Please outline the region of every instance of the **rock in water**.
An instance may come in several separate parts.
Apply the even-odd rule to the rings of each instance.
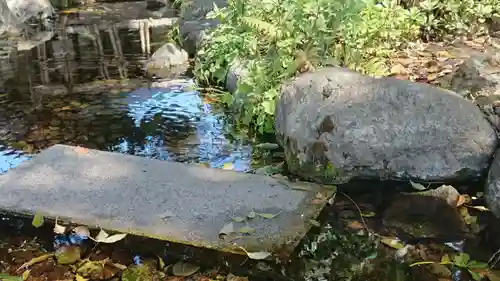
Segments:
[[[284,148],[288,167],[291,172],[310,180],[326,183],[333,183],[354,178],[383,179],[408,179],[430,181],[457,180],[480,176],[487,168],[497,144],[497,138],[494,130],[482,113],[474,104],[455,93],[428,85],[390,78],[374,78],[342,68],[330,67],[311,73],[306,73],[286,83],[282,89],[282,95],[277,105],[276,118],[276,131],[278,140]]]
[[[500,153],[500,149],[497,151],[490,167],[486,183],[485,191],[484,195],[487,206],[496,217],[500,218],[500,159],[499,157]]]
[[[175,44],[171,43],[167,43],[156,51],[146,63],[145,67],[148,74],[152,76],[156,76],[160,78],[173,78],[183,74],[187,69],[189,65],[188,59],[189,59],[187,52]]]

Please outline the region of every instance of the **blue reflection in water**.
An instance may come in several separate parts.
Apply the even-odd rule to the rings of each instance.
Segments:
[[[194,85],[189,79],[173,83],[169,82],[157,85],[153,88],[139,88],[119,98],[124,102],[119,105],[133,121],[131,129],[117,139],[121,142],[117,145],[111,144],[104,149],[117,152],[163,160],[193,163],[203,162],[214,168],[221,168],[227,163],[232,163],[233,170],[240,171],[250,170],[252,151],[251,145],[246,143],[242,138],[231,143],[225,136],[229,125],[224,120],[224,113],[215,111],[210,104],[205,103],[199,92],[192,90]],[[19,150],[0,145],[0,174],[33,157]],[[94,114],[95,119],[104,118]],[[66,143],[63,139],[60,143]]]
[[[241,141],[231,144],[224,135],[226,128],[222,113],[215,113],[210,104],[204,102],[199,92],[192,90],[194,84],[190,81],[183,81],[175,84],[169,83],[153,88],[140,88],[128,94],[126,98],[129,115],[134,119],[136,127],[145,128],[150,124],[155,123],[153,130],[147,130],[146,143],[138,147],[133,147],[134,154],[153,158],[183,162],[200,162],[209,163],[211,167],[220,168],[226,163],[233,163],[235,171],[245,171],[250,169],[252,150],[250,145],[246,145]],[[130,151],[131,144],[125,139],[120,145],[120,150]]]
[[[16,167],[23,162],[32,158],[28,155],[24,155],[20,152],[13,149],[10,149],[2,145],[0,145],[0,173],[4,173],[8,171],[10,169]]]

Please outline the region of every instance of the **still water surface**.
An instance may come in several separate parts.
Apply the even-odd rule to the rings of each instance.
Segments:
[[[141,52],[138,30],[117,29],[118,36],[112,37],[109,32],[101,31],[98,36],[86,34],[67,34],[66,40],[55,38],[31,50],[19,52],[11,61],[7,70],[3,67],[2,75],[9,77],[1,89],[0,98],[0,171],[4,172],[28,159],[40,151],[54,144],[66,144],[172,161],[203,163],[209,166],[220,168],[231,162],[235,170],[244,171],[251,168],[252,156],[252,146],[246,139],[231,132],[231,125],[227,113],[218,109],[200,94],[189,77],[183,77],[175,81],[158,83],[148,88],[141,72],[142,65],[149,55]],[[154,28],[151,32],[151,54],[166,41],[166,29]]]

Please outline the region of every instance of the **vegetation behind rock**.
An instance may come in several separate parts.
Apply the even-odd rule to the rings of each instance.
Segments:
[[[274,133],[274,123],[275,101],[280,94],[282,81],[303,72],[307,72],[326,65],[338,65],[376,76],[384,76],[389,74],[389,57],[396,51],[405,47],[409,42],[417,40],[440,40],[458,35],[480,34],[486,32],[490,23],[500,14],[500,0],[438,1],[440,0],[410,1],[339,0],[334,2],[327,0],[267,0],[263,1],[251,0],[230,0],[227,7],[214,10],[209,16],[217,19],[222,23],[213,30],[198,52],[195,74],[199,80],[207,84],[224,83],[227,73],[231,66],[239,61],[244,61],[248,74],[238,82],[238,90],[234,95],[226,94],[223,101],[237,111],[236,118],[244,125],[256,129],[262,133]]]

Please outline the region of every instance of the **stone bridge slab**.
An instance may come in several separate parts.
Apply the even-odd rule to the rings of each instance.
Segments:
[[[262,251],[279,252],[281,256],[289,254],[310,228],[310,219],[316,218],[324,205],[324,200],[317,200],[318,192],[328,197],[332,192],[313,184],[305,183],[290,183],[270,177],[209,168],[200,165],[175,163],[116,153],[91,150],[65,145],[55,145],[45,150],[30,160],[0,176],[0,210],[20,214],[32,214],[39,212],[52,219],[57,218],[79,224],[154,238],[178,243],[236,253],[242,253],[238,247],[242,246],[249,251]],[[232,222],[235,230],[242,233],[227,236],[222,240],[219,235],[222,228]],[[278,214],[274,219],[258,215],[241,223],[233,218],[244,217],[253,211],[257,213]]]

